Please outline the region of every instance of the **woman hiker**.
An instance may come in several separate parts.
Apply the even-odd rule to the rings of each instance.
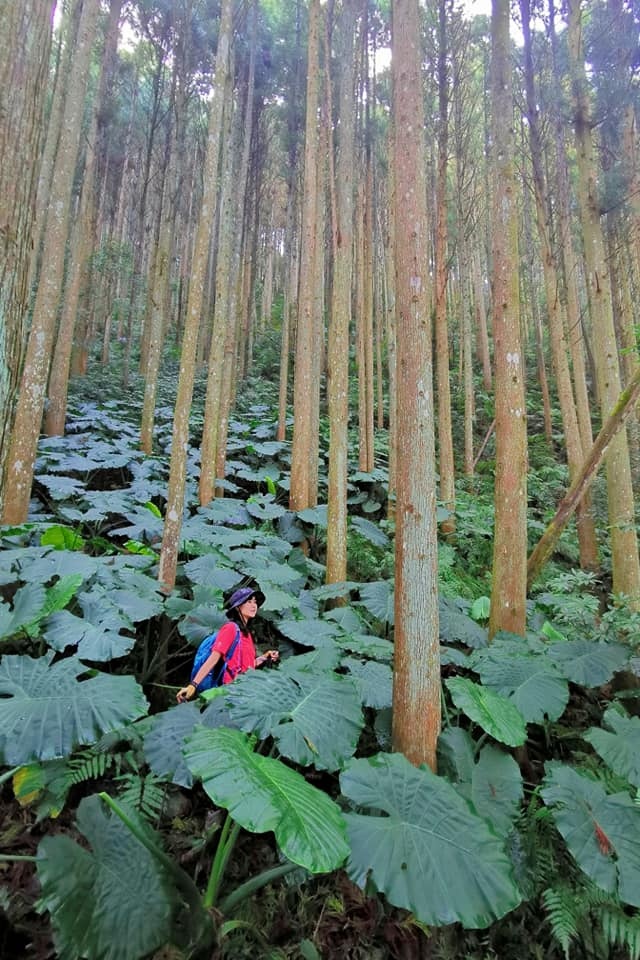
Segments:
[[[179,691],[176,698],[180,703],[191,699],[196,696],[198,688],[214,669],[221,659],[226,659],[222,679],[223,684],[230,683],[241,673],[260,666],[266,662],[277,662],[280,654],[272,649],[257,657],[254,642],[249,625],[266,599],[261,590],[248,587],[241,587],[233,592],[226,605],[227,617],[228,621],[218,631],[210,653],[192,678],[191,682]]]

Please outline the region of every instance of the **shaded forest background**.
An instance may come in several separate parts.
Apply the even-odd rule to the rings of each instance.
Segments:
[[[347,927],[340,956],[640,957],[640,843],[637,628],[640,585],[635,499],[640,481],[639,370],[635,308],[640,282],[640,176],[637,129],[640,16],[634,1],[494,0],[491,17],[474,16],[453,0],[295,0],[28,1],[0,13],[0,537],[0,716],[4,790],[1,904],[9,920],[4,944],[42,956],[143,957],[169,943],[182,955],[248,956],[257,942],[266,956],[331,956],[337,926]],[[226,700],[172,707],[196,644],[220,623],[223,597],[244,576],[267,593],[260,640],[281,647],[284,667],[241,680]],[[76,829],[93,839],[108,822],[114,832],[91,871],[110,873],[121,830],[129,859],[149,854],[134,885],[164,905],[135,942],[107,934],[99,915],[100,881],[84,879]],[[237,914],[237,904],[284,875],[260,914]],[[104,916],[141,917],[109,890]],[[394,848],[385,849],[380,810],[394,823]],[[252,783],[255,808],[243,809],[237,784]],[[89,896],[86,914],[75,928],[70,919],[79,896]],[[63,859],[79,864],[76,885],[63,883]],[[250,848],[240,828],[277,838]],[[471,838],[464,862],[452,852],[457,835]],[[413,789],[424,799],[415,810],[402,805]],[[432,828],[439,816],[449,824],[446,840]],[[47,689],[59,683],[65,709]]]

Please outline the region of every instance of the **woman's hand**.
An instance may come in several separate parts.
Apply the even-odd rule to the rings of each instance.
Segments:
[[[275,650],[269,650],[262,655],[257,658],[256,663],[257,666],[260,666],[266,662],[270,662],[274,663],[279,661],[279,652]]]
[[[192,699],[196,693],[196,688],[194,684],[190,683],[178,691],[176,698],[177,702],[180,703],[185,702]]]

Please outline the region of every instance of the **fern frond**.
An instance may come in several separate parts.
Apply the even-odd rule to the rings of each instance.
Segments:
[[[560,944],[565,956],[568,960],[571,942],[578,937],[578,923],[583,910],[578,908],[574,891],[565,887],[549,888],[543,892],[542,898],[554,939]]]
[[[92,751],[84,751],[73,758],[68,762],[68,766],[71,773],[71,783],[78,784],[91,779],[98,779],[103,777],[112,764],[114,759],[112,755],[104,753],[96,753]]]
[[[640,960],[640,916],[637,914],[630,916],[620,907],[610,902],[594,912],[600,923],[603,934],[610,947],[620,947],[627,950],[630,960]]]
[[[125,773],[115,779],[122,785],[118,795],[118,800],[122,803],[136,809],[149,821],[156,822],[160,816],[165,803],[166,789],[166,784],[153,774],[142,776],[136,773]]]

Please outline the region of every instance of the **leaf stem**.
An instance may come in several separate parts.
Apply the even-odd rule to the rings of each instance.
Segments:
[[[240,828],[228,812],[221,832],[213,862],[206,891],[203,900],[204,909],[209,909],[215,905],[224,872],[238,835]]]
[[[213,932],[210,919],[204,912],[199,890],[189,876],[156,844],[145,833],[128,815],[113,798],[103,791],[98,794],[103,801],[118,817],[133,835],[158,861],[169,873],[184,896],[198,922],[199,936],[211,938]]]
[[[38,862],[38,856],[18,855],[8,855],[0,854],[0,862]]]
[[[9,780],[17,773],[21,766],[16,766],[0,775],[0,786],[4,784],[5,782]]]
[[[221,902],[220,907],[221,912],[226,915],[245,899],[267,884],[300,868],[297,864],[289,862],[265,871],[251,878],[238,887]]]

